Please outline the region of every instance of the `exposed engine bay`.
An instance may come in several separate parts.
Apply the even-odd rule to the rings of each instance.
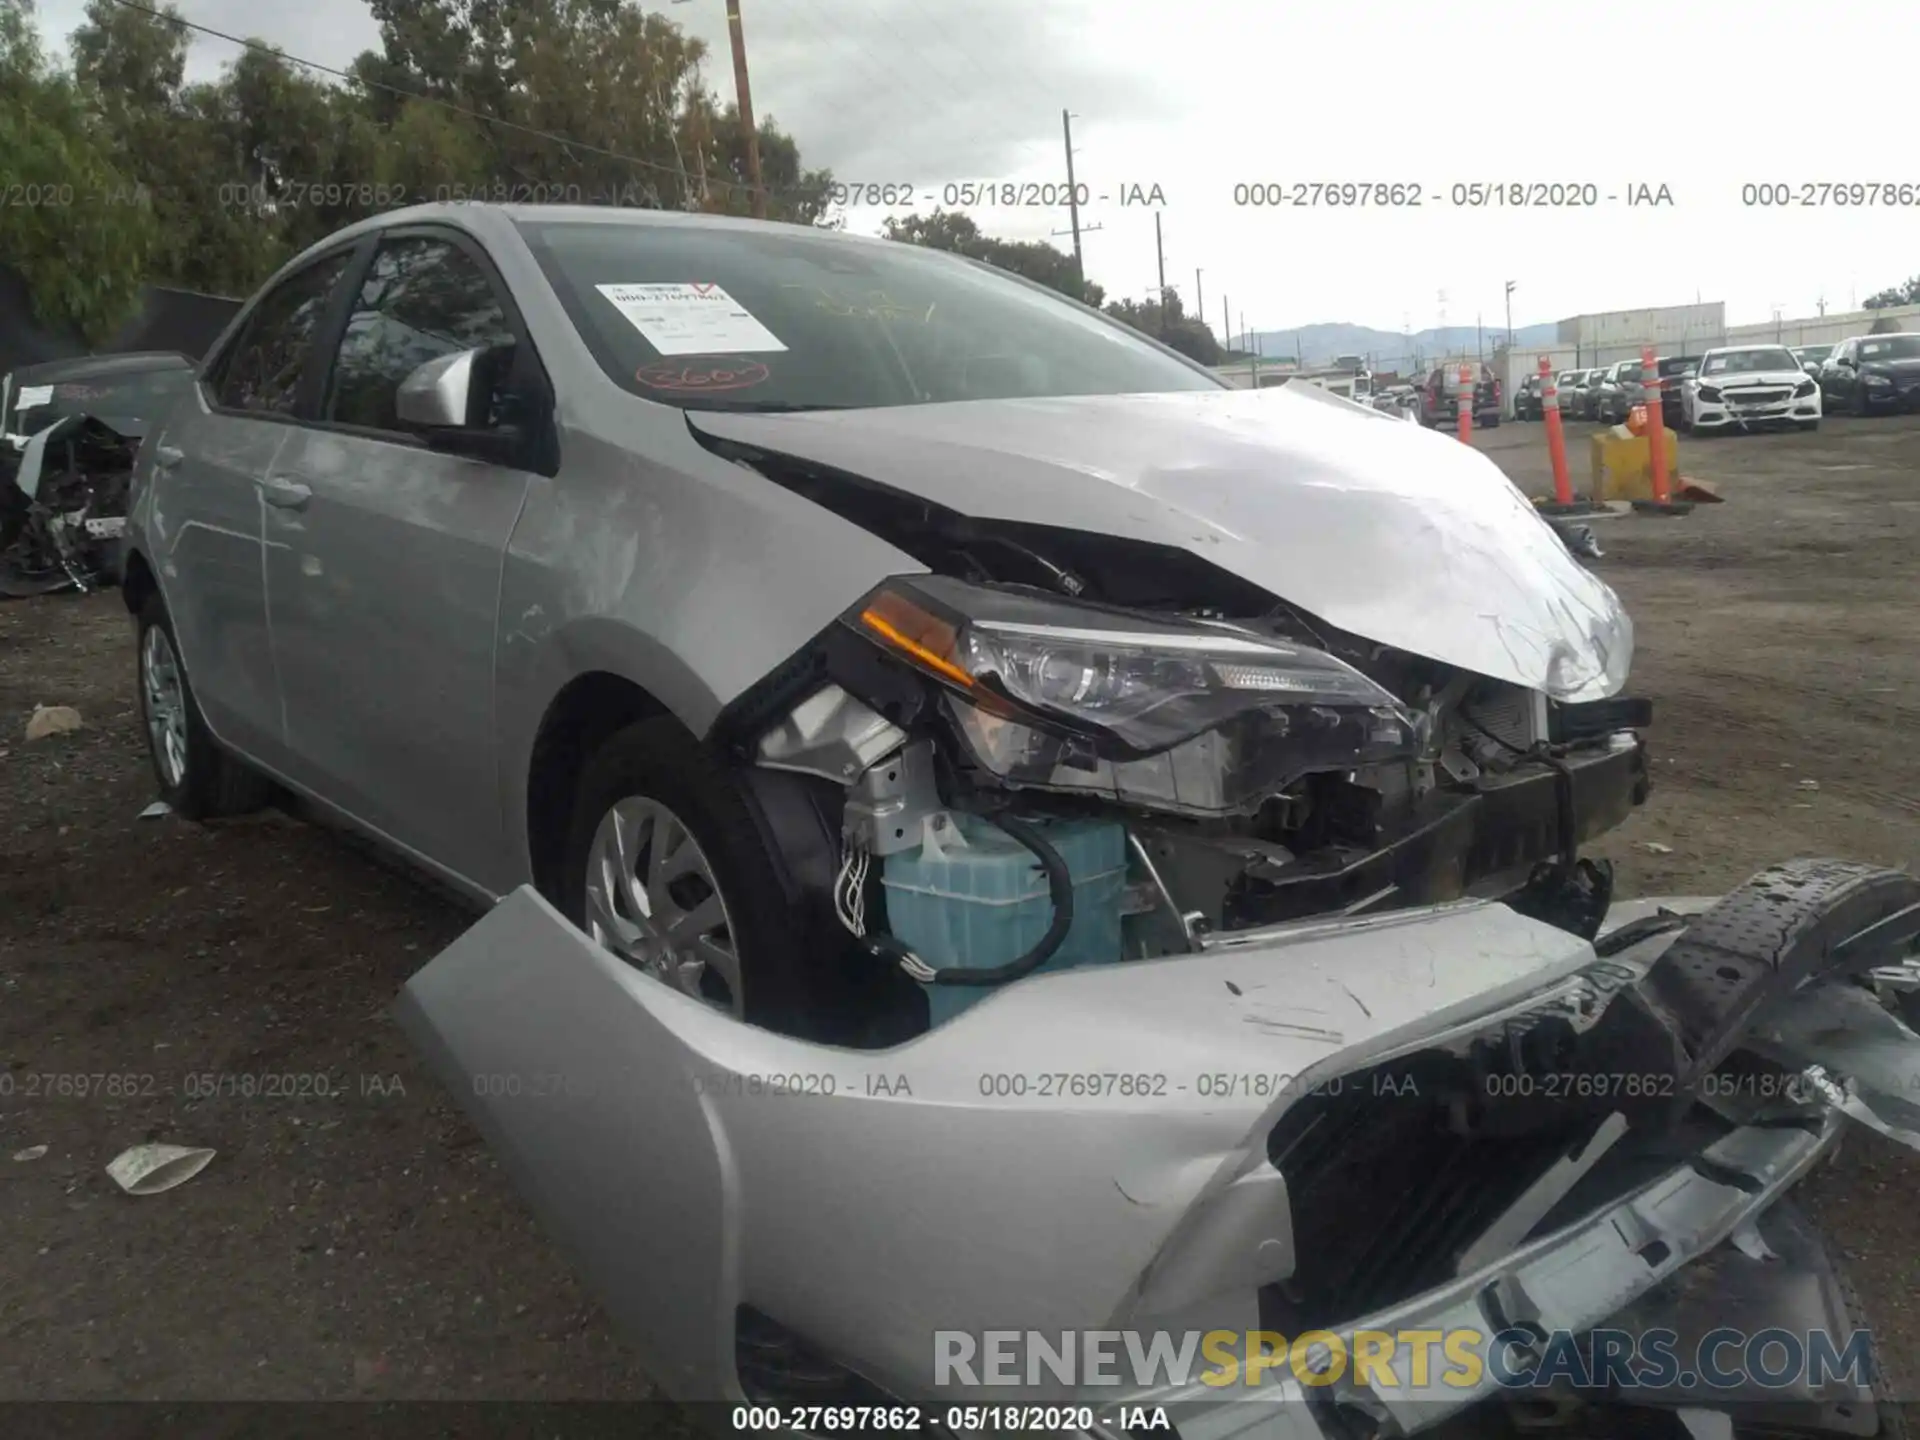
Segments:
[[[129,486],[144,427],[137,424],[112,424],[90,415],[69,415],[28,437],[8,436],[0,452],[0,597],[20,598],[72,589],[87,592],[115,581],[115,550],[126,525]]]
[[[1039,970],[1202,952],[1276,925],[1484,897],[1591,939],[1611,899],[1611,871],[1578,852],[1648,797],[1647,702],[1616,698],[1572,703],[1344,633],[1186,551],[1101,535],[958,516],[913,498],[759,458],[759,466],[911,552],[934,573],[890,580],[723,717],[721,732],[756,767],[814,777],[834,788],[814,803],[837,833],[838,854],[795,867],[834,875],[825,901],[852,952],[903,972],[926,994],[931,1024],[992,989]],[[867,1044],[897,1039],[924,1023],[892,1017]]]

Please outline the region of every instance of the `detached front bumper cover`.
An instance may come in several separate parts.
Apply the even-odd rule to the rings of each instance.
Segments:
[[[825,1356],[903,1400],[1120,1400],[1046,1385],[934,1390],[936,1332],[1259,1329],[1259,1288],[1293,1274],[1297,1258],[1286,1180],[1267,1150],[1279,1119],[1318,1085],[1470,1038],[1570,1016],[1595,1037],[1665,1033],[1678,1083],[1691,1089],[1737,1048],[1804,1072],[1811,1090],[1792,1116],[1727,1112],[1712,1143],[1588,1211],[1562,1221],[1551,1176],[1503,1211],[1450,1277],[1336,1329],[1474,1328],[1490,1336],[1515,1322],[1582,1332],[1630,1309],[1751,1224],[1834,1144],[1847,1118],[1912,1144],[1916,1117],[1897,1100],[1920,1081],[1920,1040],[1865,989],[1867,972],[1907,960],[1920,930],[1920,886],[1904,875],[1831,861],[1771,869],[1721,901],[1617,905],[1595,945],[1494,904],[1460,903],[1360,920],[1300,923],[1198,955],[1029,977],[913,1042],[882,1053],[833,1049],[750,1028],[642,976],[592,944],[528,889],[510,897],[407,982],[399,1015],[669,1393],[684,1400],[746,1399],[734,1359],[740,1310],[772,1316]],[[1280,1369],[1263,1388],[1186,1389],[1153,1397],[1180,1405],[1182,1434],[1319,1434],[1334,1399],[1396,1433],[1413,1433],[1484,1397],[1479,1390],[1301,1389]],[[1217,1078],[1277,1077],[1279,1089]],[[1627,1117],[1594,1117],[1617,1135]]]

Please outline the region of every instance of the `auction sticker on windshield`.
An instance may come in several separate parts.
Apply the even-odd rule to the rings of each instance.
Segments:
[[[718,284],[694,283],[599,284],[595,286],[661,355],[693,355],[752,352],[785,351],[787,347]]]
[[[18,394],[17,409],[24,410],[50,404],[52,400],[54,387],[50,385],[23,386]]]

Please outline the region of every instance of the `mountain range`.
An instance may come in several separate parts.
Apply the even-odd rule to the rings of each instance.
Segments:
[[[1244,341],[1237,334],[1231,338],[1234,351],[1254,350],[1272,358],[1299,356],[1306,365],[1325,364],[1340,355],[1371,356],[1376,368],[1395,368],[1416,354],[1428,358],[1475,353],[1478,348],[1490,355],[1506,334],[1501,326],[1450,326],[1409,333],[1344,323],[1318,323],[1291,330],[1255,331]],[[1557,337],[1557,324],[1550,322],[1515,328],[1515,346],[1540,346],[1553,344]]]

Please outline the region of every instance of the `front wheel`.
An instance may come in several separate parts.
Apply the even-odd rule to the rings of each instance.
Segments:
[[[157,592],[148,597],[139,613],[137,627],[137,680],[150,761],[162,798],[175,813],[192,821],[257,811],[272,797],[273,783],[221,748],[207,729],[180,658],[169,615]]]
[[[1870,405],[1865,386],[1857,383],[1850,398],[1850,415],[1861,418],[1867,417],[1870,413]]]
[[[715,756],[670,716],[635,722],[604,743],[587,764],[575,798],[559,908],[592,939],[635,969],[742,1020],[790,1033],[804,1033],[809,1010],[803,978],[805,927],[794,914],[743,787]]]

